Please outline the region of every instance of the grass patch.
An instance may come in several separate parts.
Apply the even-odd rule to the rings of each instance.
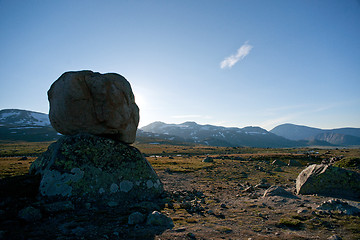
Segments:
[[[285,217],[280,219],[277,225],[280,227],[284,227],[283,226],[293,229],[299,229],[303,226],[302,222],[298,219],[295,219],[291,217]]]
[[[195,157],[186,158],[182,157],[149,157],[147,158],[153,167],[158,170],[165,170],[169,172],[191,172],[195,171],[212,166],[212,163],[205,163],[201,161],[203,160]]]
[[[233,231],[230,227],[224,226],[219,226],[215,227],[215,230],[221,233],[231,233]]]
[[[360,158],[356,157],[347,157],[349,158],[344,158],[338,161],[334,164],[334,166],[342,168],[360,169]]]
[[[37,157],[27,157],[27,159],[23,161],[21,157],[0,157],[0,178],[10,177],[15,176],[27,174],[29,170],[29,168],[31,164],[36,158]]]
[[[0,144],[0,156],[3,157],[24,156],[38,156],[42,153],[46,151],[48,147],[52,142],[16,142],[14,143],[4,143]]]

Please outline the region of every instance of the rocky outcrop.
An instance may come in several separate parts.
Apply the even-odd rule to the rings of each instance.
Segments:
[[[308,167],[301,172],[298,176],[296,182],[296,188],[297,194],[316,194],[341,198],[360,199],[360,174],[356,172],[332,166],[322,164],[318,165],[315,164]]]
[[[66,72],[58,79],[53,83],[48,92],[48,97],[50,104],[49,118],[52,125],[59,133],[66,135],[74,135],[80,133],[88,133],[100,136],[105,136],[126,143],[133,143],[135,140],[137,127],[139,120],[139,109],[135,102],[134,96],[129,82],[121,75],[113,73],[102,74],[90,71],[79,71],[77,72]]]
[[[163,192],[163,186],[154,170],[137,148],[109,139],[88,134],[79,134],[74,136],[64,136],[56,142],[49,146],[48,150],[42,155],[31,165],[30,174],[41,175],[41,180],[39,189],[41,196],[49,198],[79,200],[91,200],[101,203],[115,205],[125,201],[138,201],[150,199],[157,197]]]

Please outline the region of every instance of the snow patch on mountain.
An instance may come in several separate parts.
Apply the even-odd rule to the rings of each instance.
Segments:
[[[20,127],[31,126],[40,126],[42,127],[51,125],[47,114],[29,111],[24,110],[12,109],[6,109],[0,111],[0,124],[3,126],[7,126],[5,125],[12,126]]]

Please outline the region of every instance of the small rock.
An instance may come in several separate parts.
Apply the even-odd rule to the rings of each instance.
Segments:
[[[223,208],[227,208],[227,205],[223,203],[223,205],[222,203],[220,207]]]
[[[299,214],[306,213],[309,211],[306,209],[301,208],[297,210],[298,215]]]
[[[342,238],[335,234],[336,235],[333,235],[326,239],[331,240],[342,240]]]
[[[170,203],[167,203],[167,207],[170,209],[174,209],[174,204],[172,202],[168,202]]]
[[[204,159],[203,160],[202,162],[206,162],[209,163],[214,162],[213,158],[208,156]]]
[[[349,215],[356,215],[360,213],[360,209],[351,205],[344,201],[337,199],[331,199],[329,200],[324,202],[316,208],[319,210],[330,211],[338,211],[342,214]]]
[[[176,232],[183,232],[187,229],[184,227],[180,227],[176,229],[173,230]]]
[[[214,211],[212,210],[208,210],[207,213],[211,215],[214,215]]]
[[[187,234],[187,235],[188,238],[192,239],[196,239],[196,238],[195,234],[194,234],[190,232]]]
[[[146,224],[148,225],[159,226],[165,226],[171,228],[175,227],[174,226],[174,224],[171,218],[157,211],[154,211],[148,215],[147,218]]]
[[[247,192],[250,193],[254,191],[254,188],[251,186],[248,187],[243,190],[243,192]]]
[[[18,215],[19,217],[20,218],[26,221],[31,222],[40,220],[42,218],[42,214],[41,214],[40,210],[30,206],[19,211]]]
[[[270,187],[271,185],[267,183],[262,183],[255,185],[255,188],[259,188],[266,189]]]
[[[266,190],[263,196],[264,197],[274,196],[278,196],[290,198],[297,198],[296,196],[291,193],[287,191],[283,188],[278,186],[273,186]]]
[[[290,159],[288,165],[289,166],[302,166],[301,163],[296,160],[292,159]]]
[[[187,201],[185,201],[181,203],[180,206],[181,208],[186,209],[190,209],[191,207],[191,202]]]
[[[145,215],[139,212],[135,212],[131,214],[130,214],[128,218],[128,224],[131,225],[139,224],[145,221]]]
[[[282,162],[284,161],[279,160],[275,160],[270,164],[278,166],[286,166],[286,163]]]

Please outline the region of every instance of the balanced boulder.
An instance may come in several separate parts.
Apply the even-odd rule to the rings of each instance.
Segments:
[[[48,92],[48,97],[50,104],[49,118],[52,125],[58,132],[64,135],[74,135],[80,133],[89,133],[99,136],[103,136],[127,143],[133,143],[135,140],[137,127],[139,120],[139,109],[135,102],[134,96],[129,82],[121,75],[114,73],[101,74],[96,72],[88,71],[76,71],[72,72],[67,72],[63,74],[53,83]]]
[[[360,174],[357,172],[345,169],[327,165],[322,164],[318,165],[315,164],[308,167],[301,172],[298,176],[296,182],[296,188],[297,194],[317,194],[327,196],[331,196],[341,198],[360,199]]]

